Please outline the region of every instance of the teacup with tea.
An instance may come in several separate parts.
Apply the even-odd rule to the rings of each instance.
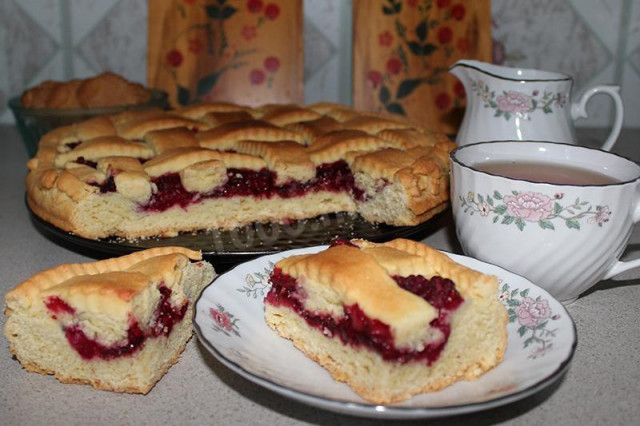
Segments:
[[[640,266],[640,259],[627,262],[619,261],[630,237],[634,224],[640,221],[640,166],[625,158],[609,152],[570,144],[532,141],[497,141],[469,144],[458,148],[451,153],[451,199],[456,232],[465,254],[495,264],[525,277],[548,291],[561,302],[569,303],[599,281]]]

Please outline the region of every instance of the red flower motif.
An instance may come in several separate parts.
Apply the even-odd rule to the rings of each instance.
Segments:
[[[452,102],[450,97],[449,94],[445,93],[441,93],[436,96],[435,101],[438,108],[442,110],[446,110],[450,108]]]
[[[212,308],[210,308],[209,311],[210,314],[215,323],[220,327],[228,331],[232,329],[231,325],[231,321],[228,315],[224,312],[219,311]]]
[[[469,51],[470,45],[469,39],[465,37],[461,37],[463,38],[458,39],[457,44],[456,42],[457,48],[460,52],[465,53]]]
[[[451,0],[437,0],[437,6],[440,8],[445,8],[449,6],[451,2]]]
[[[378,37],[379,39],[379,43],[381,46],[388,47],[392,44],[393,40],[393,36],[389,31],[385,31],[380,33]]]
[[[248,0],[247,3],[247,9],[252,13],[258,13],[262,10],[263,6],[263,4],[262,0]]]
[[[259,85],[263,83],[265,81],[266,77],[264,71],[260,69],[255,69],[250,72],[249,77],[250,81],[252,85]]]
[[[266,6],[265,11],[265,16],[269,19],[274,20],[278,17],[280,13],[280,9],[278,5],[273,3],[271,3]]]
[[[442,27],[438,30],[437,37],[438,39],[441,44],[446,44],[451,42],[453,38],[453,31],[448,27]]]
[[[280,61],[277,57],[273,56],[270,56],[265,59],[264,64],[265,69],[270,72],[274,73],[279,69],[280,65]]]
[[[183,61],[183,55],[179,50],[174,49],[170,51],[169,51],[166,56],[166,62],[172,67],[177,67],[181,65]]]
[[[456,4],[452,7],[451,12],[451,16],[455,19],[459,21],[463,19],[465,15],[466,11],[465,7],[461,4]]]
[[[195,54],[199,54],[204,49],[204,45],[201,39],[195,38],[193,38],[188,40],[189,51]]]
[[[461,98],[465,96],[465,89],[463,85],[460,81],[457,81],[454,85],[454,91],[455,95]]]
[[[378,71],[374,70],[367,72],[367,82],[374,90],[382,84],[382,74]]]
[[[257,30],[255,26],[247,25],[246,25],[242,28],[241,33],[242,37],[246,40],[249,41],[256,37],[257,35]]]
[[[398,58],[394,57],[390,59],[389,59],[386,64],[386,68],[389,73],[395,75],[399,73],[402,69],[403,66],[401,60]]]

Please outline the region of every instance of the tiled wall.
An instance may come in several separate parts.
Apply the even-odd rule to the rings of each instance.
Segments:
[[[146,73],[147,0],[0,0],[0,122],[13,122],[6,105],[9,98],[45,79],[61,80],[89,76],[108,69],[119,73],[131,80],[145,83]],[[560,71],[575,77],[574,99],[589,87],[598,84],[620,84],[625,110],[625,126],[640,127],[640,0],[492,0],[493,34],[495,41],[494,61],[504,65]],[[350,104],[351,1],[347,0],[305,0],[305,101],[310,102],[326,100]],[[603,97],[596,97],[589,107],[590,119],[578,121],[579,126],[605,127],[611,120],[611,103]]]

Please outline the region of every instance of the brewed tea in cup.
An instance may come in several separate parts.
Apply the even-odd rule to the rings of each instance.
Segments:
[[[640,166],[625,158],[605,151],[570,144],[530,141],[498,141],[470,144],[458,148],[451,153],[451,201],[457,236],[465,254],[500,266],[525,277],[548,291],[561,302],[569,303],[600,280],[612,277],[626,270],[640,266],[640,259],[621,263],[619,259],[627,245],[634,224],[640,221]]]

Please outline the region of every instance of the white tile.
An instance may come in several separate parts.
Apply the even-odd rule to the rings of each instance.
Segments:
[[[622,11],[624,0],[570,0],[570,2],[578,14],[582,17],[584,22],[600,39],[610,52],[616,52],[618,45],[620,29],[620,22],[622,15]]]
[[[108,70],[118,73],[130,80],[141,83],[146,83],[147,24],[147,11],[146,0],[121,0],[109,12],[86,36],[80,45],[75,49],[84,60],[84,64],[77,62],[78,55],[74,56],[74,66],[78,66],[80,70],[84,66],[88,66],[97,72]]]
[[[632,69],[628,63],[624,69],[622,85],[624,89],[622,93],[623,101],[625,108],[625,112],[624,125],[629,127],[640,128],[640,74],[638,73],[638,69]]]
[[[341,3],[344,3],[344,0],[304,0],[304,11],[305,19],[313,22],[318,29],[335,45],[339,44],[341,37],[341,31],[350,29],[341,28],[341,16],[344,11]]]
[[[69,0],[69,5],[72,41],[75,46],[82,41],[87,35],[108,13],[113,7],[117,5],[120,0]]]
[[[40,27],[44,31],[45,31],[59,43],[63,42],[62,41],[60,0],[15,0],[14,2],[26,12]]]
[[[535,2],[514,0],[495,0],[492,4],[493,34],[494,39],[504,44],[506,55],[506,66],[516,66],[562,72],[574,77],[578,91],[613,60],[612,55],[605,47],[603,43],[585,22],[583,17],[578,14],[567,0],[540,0]]]
[[[636,53],[640,50],[640,1],[631,1],[630,21],[630,25],[626,34],[627,38],[626,42],[627,54],[631,54]]]

